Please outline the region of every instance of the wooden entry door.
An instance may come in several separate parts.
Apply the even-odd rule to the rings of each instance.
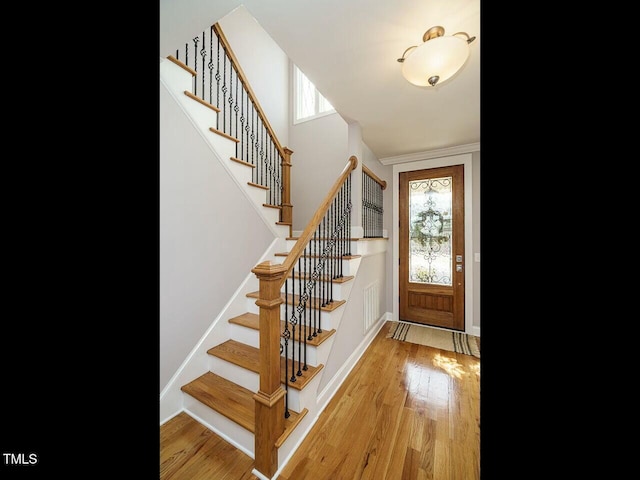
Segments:
[[[464,267],[464,169],[463,164],[416,171],[399,173],[399,291],[399,316],[401,320],[464,331]]]

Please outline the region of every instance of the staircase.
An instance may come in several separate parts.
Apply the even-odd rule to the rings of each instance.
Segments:
[[[255,457],[255,393],[259,390],[260,352],[259,323],[258,290],[251,290],[244,294],[245,312],[226,318],[230,338],[209,346],[206,351],[209,358],[209,369],[181,387],[181,391],[185,393],[184,409],[195,418],[223,433],[227,438],[251,456]],[[334,282],[334,302],[325,306],[316,301],[322,331],[309,340],[306,331],[302,338],[306,340],[306,369],[296,362],[292,373],[291,360],[291,351],[300,347],[299,339],[292,340],[288,363],[281,355],[281,381],[284,389],[287,379],[294,375],[296,381],[288,383],[288,410],[290,415],[286,418],[284,431],[275,444],[280,450],[278,457],[282,460],[295,450],[296,445],[303,437],[304,432],[299,432],[291,442],[286,442],[310,411],[317,415],[318,407],[318,389],[324,366],[329,356],[335,334],[340,322],[360,260],[360,255],[352,255],[344,259],[346,275]],[[281,332],[284,331],[285,313],[285,302],[291,308],[297,304],[298,296],[289,294],[285,299],[284,290],[281,296],[284,303],[280,306]],[[298,238],[289,237],[285,240],[288,246],[292,246]],[[299,281],[298,275],[290,276],[287,282]],[[284,253],[276,253],[272,256],[275,262]],[[353,239],[354,250],[359,240]]]
[[[256,275],[249,273],[247,278],[171,383],[178,383],[182,398],[172,402],[182,402],[182,409],[255,459],[257,393],[260,389],[260,368],[264,361],[260,348],[260,310],[256,302],[259,296],[260,284]],[[324,368],[329,357],[360,264],[362,253],[370,252],[374,242],[355,238],[349,241],[352,254],[339,257],[342,262],[342,276],[333,280],[332,301],[323,305],[321,299],[311,299],[310,303],[318,312],[320,330],[311,335],[305,330],[300,337],[300,325],[289,340],[290,350],[281,353],[280,381],[286,392],[286,416],[284,420],[284,430],[274,443],[278,449],[277,464],[282,465],[295,450],[333,392],[319,391]],[[188,92],[194,72],[174,59],[161,59],[161,81],[210,145],[212,150],[274,234],[274,241],[264,256],[264,260],[275,265],[282,263],[299,238],[292,236],[292,222],[281,221],[281,207],[267,202],[268,187],[251,182],[253,165],[235,156],[237,139],[212,127],[220,110]],[[295,271],[282,286],[280,311],[281,332],[285,331],[286,312],[298,305],[299,295],[290,294],[293,283],[304,283],[307,279]],[[300,351],[303,344],[306,348],[303,359],[291,364],[292,351]],[[341,370],[330,379],[332,386],[347,374]],[[169,388],[169,396],[176,396],[175,389]],[[255,474],[264,478],[263,472],[258,470]],[[311,242],[323,242],[320,238]]]

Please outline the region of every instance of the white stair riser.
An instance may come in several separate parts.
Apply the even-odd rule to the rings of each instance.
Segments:
[[[323,329],[329,329],[336,328],[335,324],[332,320],[332,314],[335,312],[320,311],[320,324]],[[249,298],[247,302],[247,311],[251,313],[259,314],[259,309],[257,305],[255,305],[255,299]],[[280,307],[280,317],[283,321],[285,318],[285,308],[283,303]],[[290,304],[288,310],[289,318],[292,314],[292,307]],[[340,309],[344,307],[344,305],[337,308]]]
[[[252,169],[237,162],[230,160],[229,168],[234,177],[237,178],[240,183],[244,185],[251,181]],[[250,187],[253,189],[256,187]],[[246,186],[249,188],[249,185]]]
[[[331,292],[331,297],[335,300],[343,299],[344,297],[342,290],[343,283],[332,282],[332,284],[326,283],[323,285],[317,281],[314,289],[312,289],[311,296],[315,298],[319,298],[323,296],[327,298]],[[296,296],[300,291],[300,283],[299,279],[289,279],[286,281],[289,294],[295,290]],[[284,284],[282,288],[282,293],[285,293]],[[303,282],[302,289],[306,286]]]
[[[330,349],[329,345],[331,344],[330,338],[317,346],[307,344],[306,363],[311,366],[317,366],[326,362],[328,353]],[[299,342],[290,340],[286,358],[293,358],[295,348],[295,357],[297,362],[299,353],[298,346]],[[303,360],[304,362],[304,344],[302,344]],[[283,344],[282,340],[280,344]],[[293,350],[292,347],[292,342],[293,344]]]
[[[297,412],[301,412],[306,406],[315,404],[315,397],[317,393],[318,384],[319,380],[322,375],[322,370],[316,374],[316,375],[302,390],[298,390],[290,386],[288,390],[288,400],[289,408]],[[291,375],[290,371],[288,375]],[[283,388],[285,387],[283,383]]]
[[[326,241],[324,242],[316,240],[311,239],[310,243],[314,242],[313,249],[315,254],[328,246]],[[354,241],[349,243],[350,250],[349,254],[354,255],[360,254],[358,247],[362,248],[362,242]],[[297,239],[287,239],[287,248],[289,252],[293,248],[297,241]],[[338,248],[334,245],[334,249]]]
[[[342,276],[350,276],[355,275],[358,269],[361,260],[360,256],[356,258],[346,259],[342,260]],[[281,264],[285,261],[286,257],[278,255],[273,257],[272,261],[277,264]],[[323,272],[323,276],[328,273],[328,265],[325,265],[325,272]],[[295,273],[298,274],[298,266],[296,263]],[[312,272],[314,267],[312,266]],[[333,272],[334,274],[337,272]]]
[[[231,338],[237,341],[251,346],[255,348],[259,348],[259,331],[255,329],[235,324],[231,324]],[[316,366],[320,363],[318,360],[317,351],[318,347],[314,345],[306,344],[307,354],[307,365]],[[298,338],[299,334],[297,326],[296,328],[296,340],[289,340],[288,349],[287,348],[288,358],[292,358],[293,353],[292,346],[293,345],[295,349],[297,359],[298,351]],[[284,347],[284,339],[281,339],[281,343]],[[305,347],[302,341],[302,346],[303,352]]]
[[[259,374],[227,361],[221,358],[212,355],[210,362],[210,371],[253,392],[257,392],[259,389]]]
[[[270,209],[263,207],[263,204],[266,203],[266,191],[260,188],[248,185],[246,185],[246,189],[249,194],[251,198],[252,202],[259,206],[265,211]]]
[[[386,243],[389,239],[363,240],[349,242],[350,252],[351,255],[359,255],[363,256],[382,252],[386,251]],[[287,239],[286,250],[290,252],[298,240]],[[317,251],[326,247],[326,244],[315,240],[316,246],[312,247]],[[314,242],[313,238],[310,242]]]
[[[259,341],[260,339],[259,330],[232,323],[229,328],[231,328],[230,333],[231,338],[237,341],[253,347],[255,348],[259,348]]]

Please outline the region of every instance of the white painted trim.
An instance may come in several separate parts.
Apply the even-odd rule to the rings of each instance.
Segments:
[[[160,426],[164,425],[164,424],[180,414],[181,413],[185,411],[184,408],[181,408],[174,413],[168,416],[165,420],[160,422]]]
[[[480,143],[475,143],[426,151],[389,157],[380,158],[379,161],[384,165],[388,165],[405,163],[438,158],[456,155],[480,151]]]
[[[260,472],[256,469],[255,468],[252,470],[252,474],[262,480],[271,480],[277,478],[277,477],[279,474],[280,470],[278,470],[274,476],[270,478],[265,476]]]
[[[227,442],[235,447],[244,453],[251,458],[254,459],[254,454],[228,436],[223,432],[216,428],[194,413],[192,411],[184,410],[187,414],[204,426],[215,433],[222,438]]]
[[[399,173],[403,172],[463,164],[464,168],[464,199],[465,217],[464,221],[465,237],[465,333],[470,333],[479,329],[473,326],[473,294],[474,290],[473,279],[474,256],[473,251],[473,210],[472,206],[473,182],[472,153],[464,154],[395,165],[393,167],[393,239],[393,292],[393,317],[395,321],[399,321],[399,205]]]

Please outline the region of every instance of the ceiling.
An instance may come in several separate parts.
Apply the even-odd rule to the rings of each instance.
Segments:
[[[242,4],[296,65],[304,72],[347,122],[356,122],[360,125],[364,142],[381,161],[399,156],[476,145],[480,143],[480,47],[482,40],[480,29],[480,0],[214,0],[161,0],[160,21],[161,55],[165,44],[174,46],[173,37],[192,32],[195,24],[199,29],[210,25],[210,19],[219,19]],[[461,31],[477,38],[470,45],[470,57],[457,75],[436,88],[417,87],[407,82],[401,74],[401,64],[396,61],[408,47],[420,44],[425,31],[436,25],[444,27],[446,36]]]

